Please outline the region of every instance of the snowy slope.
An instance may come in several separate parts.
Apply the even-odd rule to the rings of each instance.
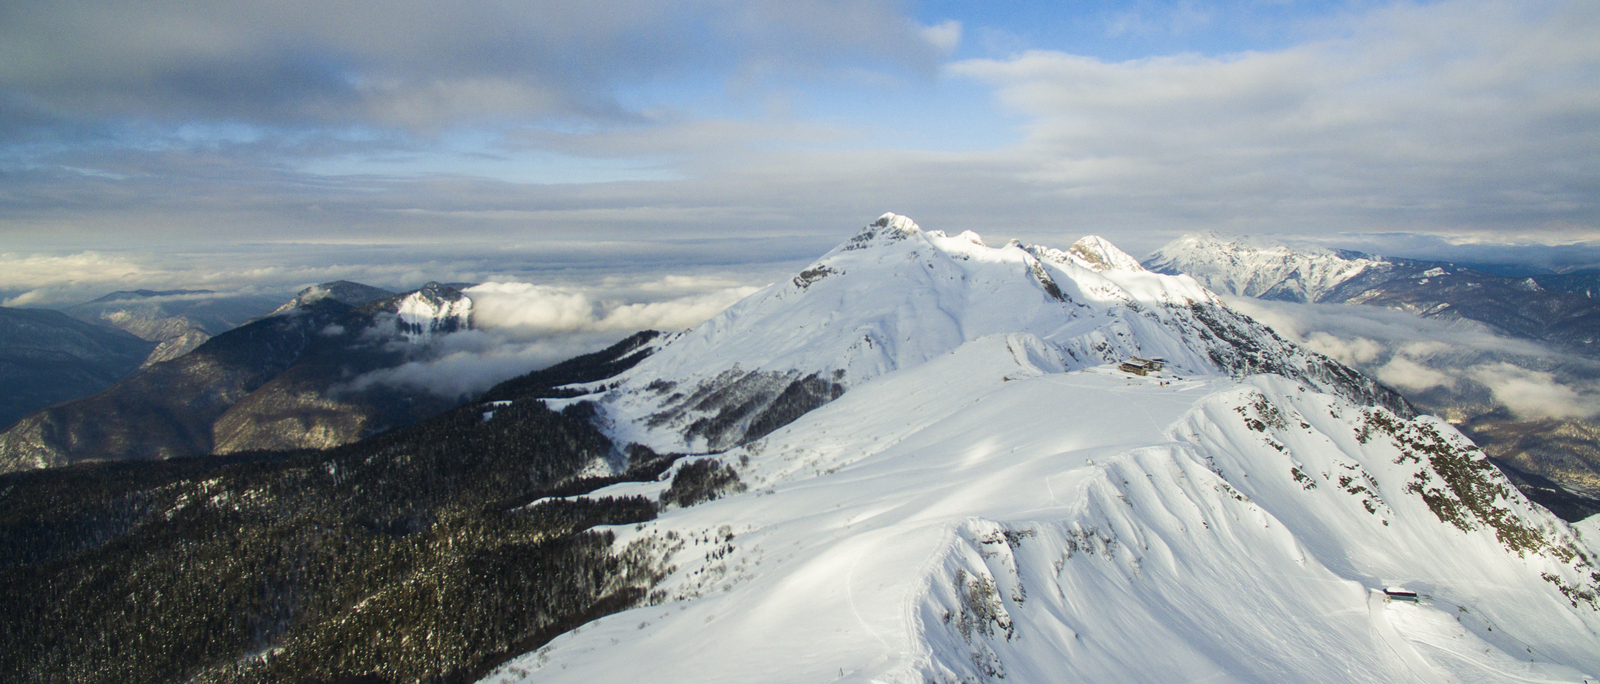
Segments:
[[[1164,358],[1170,367],[1189,374],[1269,369],[1357,399],[1379,398],[1404,413],[1410,410],[1397,395],[1327,360],[1289,345],[1266,328],[1230,310],[1191,278],[1147,273],[1135,260],[1099,238],[1087,238],[1068,250],[1013,244],[988,248],[976,234],[923,231],[908,219],[889,213],[788,281],[767,287],[677,339],[617,381],[602,403],[622,438],[665,451],[721,450],[760,436],[851,388],[893,370],[919,365],[983,336],[1024,331],[1047,341],[1075,369],[1119,362],[1131,356]]]
[[[1438,419],[1414,416],[1371,386],[1350,379],[1214,303],[1193,281],[1124,269],[1041,248],[987,248],[971,233],[949,238],[890,216],[788,282],[768,289],[674,341],[595,396],[615,433],[662,445],[707,446],[692,426],[717,410],[673,412],[695,395],[739,394],[729,407],[768,401],[760,391],[729,391],[750,377],[821,378],[849,389],[793,420],[715,456],[738,470],[747,490],[691,508],[670,508],[653,522],[615,529],[619,548],[654,557],[667,574],[649,604],[595,621],[507,664],[485,682],[984,682],[1225,682],[1582,681],[1600,671],[1599,578],[1570,528],[1518,495],[1464,438]],[[1134,351],[1167,356],[1168,370],[1144,378],[1117,371],[1109,362]],[[589,495],[661,494],[664,482],[617,484]],[[1420,605],[1385,601],[1382,588],[1399,585],[1425,595]],[[1237,379],[1242,366],[1223,346],[1279,373]]]

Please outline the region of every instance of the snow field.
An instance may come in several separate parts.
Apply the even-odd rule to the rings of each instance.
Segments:
[[[1026,354],[1027,337],[983,337],[934,362],[888,375],[851,392],[752,446],[723,455],[743,468],[752,491],[688,509],[671,510],[643,529],[618,529],[621,542],[672,533],[697,540],[672,556],[678,570],[662,586],[672,602],[625,612],[566,635],[514,664],[530,673],[529,681],[1469,681],[1482,673],[1528,678],[1527,681],[1582,681],[1574,665],[1596,671],[1592,611],[1573,611],[1537,571],[1557,567],[1544,557],[1518,558],[1499,545],[1491,532],[1463,533],[1442,523],[1414,498],[1382,490],[1386,507],[1375,514],[1321,471],[1346,465],[1368,470],[1379,482],[1400,480],[1392,444],[1357,442],[1348,423],[1333,416],[1362,410],[1274,377],[1257,378],[1242,388],[1217,378],[1165,385],[1100,369],[1062,373],[1039,368],[1049,355]],[[1371,592],[1399,582],[1435,597],[1426,606],[1381,604],[1384,623],[1374,623]],[[1277,407],[1285,428],[1252,429],[1246,421],[1259,404]],[[1499,628],[1482,636],[1455,622],[1456,604]],[[1413,610],[1408,628],[1382,632],[1395,610]],[[1318,485],[1308,490],[1289,470],[1315,471]],[[717,542],[722,524],[733,539]]]

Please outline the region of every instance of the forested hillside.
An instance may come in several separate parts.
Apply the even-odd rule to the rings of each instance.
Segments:
[[[0,476],[0,614],[0,680],[22,682],[469,681],[489,667],[583,622],[639,602],[660,572],[639,549],[614,554],[608,533],[589,531],[595,525],[639,522],[654,518],[657,504],[646,498],[557,499],[524,506],[548,494],[574,496],[623,479],[655,479],[675,460],[634,448],[632,469],[621,477],[579,478],[580,469],[618,448],[586,421],[583,403],[555,413],[534,399],[562,382],[600,380],[637,362],[654,333],[642,333],[610,349],[519,378],[493,394],[509,404],[464,406],[434,419],[338,449],[88,465]]]

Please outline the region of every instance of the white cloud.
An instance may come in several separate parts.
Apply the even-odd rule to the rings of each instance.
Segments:
[[[963,28],[961,21],[948,20],[936,25],[923,27],[921,31],[923,38],[941,52],[945,54],[953,53],[959,46],[962,38]]]
[[[1449,235],[1537,235],[1554,242],[1600,236],[1599,159],[1600,89],[1593,86],[1600,59],[1600,6],[1587,0],[1447,0],[1352,11],[1295,30],[1315,38],[1284,48],[1222,55],[1166,55],[1116,62],[1057,51],[1005,49],[1006,59],[959,61],[940,78],[898,89],[843,89],[776,114],[756,105],[773,92],[755,86],[746,101],[695,108],[675,100],[649,102],[652,93],[670,92],[681,65],[648,63],[629,87],[638,107],[623,124],[555,125],[520,118],[493,132],[472,154],[516,156],[508,165],[545,169],[537,154],[640,165],[664,180],[598,183],[508,183],[463,175],[333,176],[300,173],[303,161],[349,155],[407,159],[445,154],[420,137],[381,133],[378,140],[347,140],[334,133],[278,139],[264,126],[258,140],[162,149],[81,150],[44,156],[37,168],[13,171],[1,191],[7,249],[186,243],[199,240],[390,240],[418,245],[450,239],[475,243],[647,241],[664,237],[788,236],[809,250],[789,256],[810,259],[885,210],[906,213],[926,226],[1063,246],[1082,234],[1103,234],[1130,252],[1155,247],[1177,232],[1204,229],[1325,236],[1401,232]],[[760,75],[788,53],[807,52],[798,70],[856,69],[861,63],[831,64],[819,46],[836,39],[869,57],[904,49],[927,68],[941,58],[924,29],[900,15],[897,3],[712,3],[694,9],[721,22],[715,29],[748,41],[737,65],[786,96],[792,84]],[[359,26],[358,51],[378,63],[415,58],[413,75],[433,69],[437,55],[409,55],[428,35],[481,57],[474,32],[424,25],[404,11],[391,22]],[[502,276],[549,284],[481,261],[453,276],[416,267],[417,280],[367,264],[383,285]],[[600,9],[559,2],[560,18],[610,40],[618,35]],[[450,83],[504,77],[536,91],[551,64],[529,62],[510,75],[465,68]],[[141,44],[123,60],[142,73],[166,59],[166,47]],[[599,106],[588,85],[551,81],[575,106]],[[64,79],[107,59],[95,52],[53,66]],[[328,43],[324,30],[269,8],[257,10]],[[402,79],[407,97],[441,98],[427,79]],[[70,52],[83,39],[39,48],[38,32],[14,49]],[[413,109],[418,120],[447,116],[457,100]],[[104,170],[122,179],[59,173],[51,164]],[[500,27],[483,16],[502,10],[475,8],[458,21]],[[960,40],[981,42],[989,29],[968,23]],[[770,29],[786,36],[775,53],[761,47]],[[518,98],[484,86],[495,109]],[[0,62],[0,67],[25,71],[51,61]],[[35,304],[67,296],[54,290],[29,296]],[[141,32],[108,22],[120,41]],[[649,10],[622,23],[647,23],[663,9]],[[158,2],[149,13],[169,17],[174,6]],[[235,35],[240,22],[224,21],[219,36]],[[335,105],[342,114],[382,102]],[[1152,26],[1183,27],[1145,12]],[[698,258],[679,250],[653,261]],[[955,25],[934,31],[948,46]],[[705,248],[740,250],[728,239]],[[985,100],[992,87],[1006,111]],[[308,273],[296,283],[333,279]],[[907,139],[936,141],[913,150]]]
[[[516,331],[526,334],[549,334],[564,332],[630,331],[644,329],[680,330],[696,325],[759,289],[752,286],[730,286],[723,280],[669,276],[660,281],[637,286],[643,291],[668,289],[678,291],[698,285],[715,284],[716,289],[659,301],[629,302],[599,297],[593,288],[558,287],[518,282],[487,283],[466,290],[474,303],[474,324],[485,329]]]
[[[1590,419],[1600,415],[1600,362],[1538,342],[1504,337],[1478,322],[1425,319],[1406,312],[1368,306],[1336,304],[1302,304],[1227,297],[1228,305],[1275,329],[1281,336],[1356,368],[1397,389],[1413,400],[1438,409],[1502,405],[1521,418]]]
[[[1335,359],[1348,365],[1360,365],[1371,363],[1384,351],[1384,347],[1378,343],[1362,337],[1341,338],[1319,330],[1305,337],[1302,342],[1307,348]]]
[[[1442,387],[1455,387],[1455,380],[1450,375],[1427,367],[1406,356],[1397,354],[1386,363],[1376,369],[1376,376],[1378,380],[1406,393],[1420,392],[1425,390]]]
[[[282,124],[445,126],[494,116],[561,117],[614,123],[637,117],[614,92],[620,86],[678,76],[756,70],[790,75],[841,63],[893,70],[932,71],[938,47],[892,0],[698,0],[692,3],[645,0],[534,0],[512,3],[466,3],[442,12],[429,3],[373,3],[356,0],[331,0],[310,4],[218,0],[200,12],[177,0],[148,0],[135,5],[107,0],[65,0],[37,5],[0,23],[0,82],[33,117],[177,118]],[[938,36],[949,41],[950,28],[939,27]]]
[[[395,367],[370,372],[352,380],[347,386],[357,391],[378,385],[425,391],[451,399],[458,399],[478,394],[505,380],[542,368],[578,355],[595,351],[615,342],[624,335],[616,333],[585,333],[556,335],[533,339],[515,339],[502,334],[480,331],[466,331],[443,336],[428,357],[407,362]]]
[[[618,278],[601,287],[552,286],[518,282],[490,282],[465,290],[473,302],[473,330],[441,336],[413,360],[399,366],[368,373],[350,382],[355,389],[384,385],[429,391],[451,399],[479,393],[499,382],[580,354],[597,350],[633,332],[648,329],[674,331],[696,326],[757,289],[717,277],[669,275],[641,282],[623,282]],[[639,292],[659,294],[665,292],[677,296],[651,301],[630,301],[622,296]]]
[[[1600,211],[1591,191],[1600,174],[1589,162],[1600,150],[1591,132],[1600,120],[1600,99],[1592,81],[1600,60],[1600,6],[1581,0],[1554,0],[1523,3],[1460,0],[1417,5],[1401,4],[1352,17],[1344,34],[1279,50],[1214,56],[1186,54],[1113,62],[1056,51],[1033,50],[1009,59],[968,60],[952,66],[952,72],[997,86],[1003,103],[1032,118],[1028,140],[1014,150],[1028,180],[1075,198],[1080,211],[1110,211],[1125,222],[1162,223],[1174,229],[1212,227],[1283,233],[1325,233],[1330,226],[1362,233],[1384,223],[1443,233],[1546,230],[1550,237],[1593,238],[1600,230]]]
[[[1600,415],[1600,396],[1591,385],[1583,390],[1558,382],[1554,373],[1529,370],[1504,362],[1475,367],[1471,371],[1471,378],[1490,388],[1495,399],[1506,406],[1520,418],[1588,419]]]
[[[397,291],[410,290],[430,281],[475,283],[492,280],[534,282],[580,292],[607,311],[621,303],[649,303],[769,282],[828,248],[787,238],[709,241],[656,239],[580,243],[363,245],[281,244],[189,248],[177,253],[77,251],[51,254],[0,253],[0,306],[61,307],[85,302],[118,290],[212,290],[216,293],[175,296],[190,299],[249,294],[288,298],[307,285],[345,279]]]
[[[1398,353],[1417,359],[1445,356],[1468,356],[1498,354],[1554,360],[1575,360],[1570,355],[1538,342],[1502,336],[1487,326],[1470,320],[1425,319],[1407,312],[1372,306],[1345,304],[1299,304],[1225,295],[1224,300],[1231,307],[1271,327],[1286,338],[1354,366],[1386,361],[1391,354]]]
[[[88,282],[109,290],[120,289],[148,281],[150,273],[142,264],[126,257],[88,251],[67,255],[24,255],[0,252],[0,291],[22,291],[0,302],[4,306],[19,306],[51,302],[55,293],[72,289],[79,284]]]
[[[587,294],[576,290],[523,283],[488,283],[467,289],[466,294],[473,300],[473,316],[475,325],[485,329],[515,329],[544,334],[592,329],[600,315],[598,304]]]

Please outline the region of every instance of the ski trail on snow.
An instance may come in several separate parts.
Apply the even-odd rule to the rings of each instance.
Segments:
[[[854,616],[864,629],[882,644],[887,649],[892,649],[891,645],[869,625],[862,615],[854,598],[853,578],[856,567],[862,556],[866,555],[865,551],[856,554],[846,574],[845,583],[845,592],[847,601]]]
[[[1372,627],[1378,640],[1404,665],[1407,672],[1417,681],[1427,684],[1446,684],[1446,680],[1406,641],[1397,633],[1384,612],[1386,608],[1378,597],[1378,590],[1368,590],[1367,605]]]

